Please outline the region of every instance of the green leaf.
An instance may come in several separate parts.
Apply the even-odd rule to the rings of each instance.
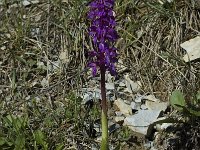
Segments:
[[[62,150],[64,146],[65,145],[61,143],[56,146],[56,150]]]
[[[44,144],[45,136],[43,132],[39,130],[36,130],[34,133],[35,139],[37,143],[38,144],[44,145],[42,144]]]
[[[189,112],[193,115],[199,117],[200,115],[200,111],[199,111],[192,109],[188,109]]]
[[[170,97],[170,102],[173,107],[179,111],[183,111],[183,108],[181,108],[186,106],[186,103],[184,99],[183,95],[180,91],[176,90],[174,91],[173,91],[171,96]]]
[[[11,115],[7,115],[6,118],[7,120],[8,118],[8,122],[12,123],[15,118],[13,118],[15,117]]]
[[[18,135],[15,142],[15,150],[20,150],[24,149],[25,143],[25,137],[22,133],[22,135]]]
[[[19,118],[15,118],[17,119],[13,120],[13,124],[17,132],[20,132],[20,130],[22,126],[21,119]]]
[[[159,120],[153,123],[153,125],[165,123],[183,123],[183,121],[177,119],[171,118],[165,118],[161,120]]]
[[[11,115],[7,115],[7,116],[3,118],[4,122],[6,127],[9,127],[13,125],[13,123],[14,117]]]
[[[6,142],[3,137],[0,137],[0,146],[4,145]]]

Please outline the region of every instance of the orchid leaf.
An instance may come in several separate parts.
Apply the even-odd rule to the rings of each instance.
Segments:
[[[200,110],[198,111],[199,110],[189,109],[187,110],[193,115],[197,117],[200,117]]]
[[[176,90],[174,92],[173,90],[171,97],[170,98],[170,102],[173,107],[179,111],[183,111],[183,107],[187,106],[186,105],[186,103],[182,93],[180,91]]]

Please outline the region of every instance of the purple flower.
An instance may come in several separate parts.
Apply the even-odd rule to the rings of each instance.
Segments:
[[[88,14],[88,18],[91,22],[91,26],[89,28],[89,34],[92,38],[94,50],[89,52],[89,56],[93,59],[91,59],[88,66],[92,68],[93,77],[94,76],[95,76],[97,72],[97,67],[105,67],[106,70],[110,71],[111,75],[116,75],[115,63],[117,62],[117,49],[113,46],[117,39],[118,39],[118,35],[115,29],[116,24],[113,11],[114,4],[114,0],[93,0],[89,5],[90,8]]]

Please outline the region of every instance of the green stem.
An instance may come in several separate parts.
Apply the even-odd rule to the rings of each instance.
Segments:
[[[101,95],[102,99],[101,103],[102,107],[101,121],[102,127],[102,137],[101,150],[107,150],[109,149],[108,142],[108,127],[107,112],[107,108],[106,95],[105,80],[105,66],[101,66],[103,67],[100,67],[101,75]]]

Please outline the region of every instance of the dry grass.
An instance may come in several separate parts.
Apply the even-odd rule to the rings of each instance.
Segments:
[[[189,96],[199,90],[200,86],[200,80],[199,61],[189,63],[185,63],[182,58],[185,53],[183,49],[180,46],[181,43],[199,35],[200,23],[200,14],[196,7],[192,6],[190,1],[186,1],[182,0],[169,4],[162,5],[155,1],[147,2],[127,3],[126,10],[118,19],[121,20],[119,30],[122,34],[121,57],[125,59],[131,71],[134,80],[141,80],[143,86],[144,92],[150,92],[155,94],[163,100],[168,100],[170,92],[176,88],[183,90],[185,94]],[[118,4],[117,10],[121,11],[121,4]]]

